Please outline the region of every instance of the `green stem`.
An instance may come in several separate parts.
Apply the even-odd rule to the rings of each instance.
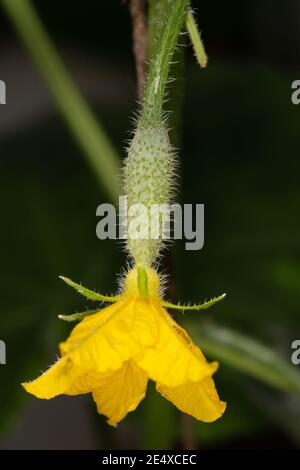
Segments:
[[[183,88],[184,66],[184,45],[186,41],[184,35],[181,40],[181,46],[176,48],[175,49],[172,60],[173,64],[168,74],[172,74],[173,83],[170,84],[168,88],[168,110],[170,114],[168,118],[169,135],[171,144],[177,149],[181,146],[182,105],[183,101]],[[149,64],[157,54],[157,49],[160,43],[159,39],[163,34],[164,27],[169,13],[169,0],[149,0],[148,31],[148,60]]]
[[[160,39],[162,37],[164,29],[168,16],[170,8],[169,4],[169,0],[149,0],[148,17],[148,62],[151,63],[151,60],[156,56],[157,52],[157,48],[159,47]]]
[[[163,0],[163,6],[168,7],[168,15],[164,15],[161,21],[165,21],[165,26],[158,43],[156,45],[153,35],[150,39],[150,51],[155,51],[151,61],[145,93],[143,109],[140,124],[141,127],[158,127],[162,125],[163,121],[163,105],[170,67],[172,59],[178,40],[180,33],[186,17],[189,0],[175,0],[167,6],[165,0]],[[150,5],[150,12],[155,6],[152,1]]]
[[[116,201],[119,194],[119,184],[117,178],[119,171],[119,159],[115,150],[73,81],[56,50],[29,0],[0,0],[7,15],[11,20],[19,36],[26,46],[48,86],[67,125],[81,147],[89,163],[95,172],[104,189],[111,199]]]

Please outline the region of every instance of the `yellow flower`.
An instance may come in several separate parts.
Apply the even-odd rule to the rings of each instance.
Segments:
[[[73,395],[91,392],[97,405],[98,412],[107,416],[110,424],[115,425],[125,417],[128,412],[133,411],[144,397],[149,379],[156,382],[158,391],[182,411],[206,422],[214,421],[221,416],[225,409],[225,403],[220,401],[211,376],[219,368],[216,362],[208,363],[201,351],[192,341],[184,329],[175,322],[163,306],[179,307],[165,302],[160,295],[160,282],[158,274],[151,268],[142,269],[134,268],[126,275],[123,294],[114,298],[105,298],[74,283],[67,279],[63,280],[91,298],[100,297],[115,303],[91,315],[86,316],[73,330],[68,339],[60,345],[61,358],[37,379],[23,384],[27,391],[39,398],[50,399],[60,394]],[[183,308],[190,309],[205,308],[224,297],[222,296],[200,306]]]

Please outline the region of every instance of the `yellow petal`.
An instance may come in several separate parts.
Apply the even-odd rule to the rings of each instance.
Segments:
[[[75,395],[88,393],[99,386],[99,382],[108,374],[99,374],[91,372],[86,373],[81,369],[73,365],[72,362],[68,356],[65,356],[60,359],[51,367],[39,377],[33,381],[22,384],[26,391],[34,395],[39,398],[50,399],[58,395],[64,394],[69,395]]]
[[[62,394],[69,389],[77,378],[82,372],[74,367],[68,357],[65,357],[60,359],[39,377],[33,381],[22,384],[26,391],[34,395],[39,398],[50,399],[60,394]]]
[[[124,362],[128,360],[146,347],[153,346],[157,340],[158,336],[157,322],[147,300],[132,297],[128,298],[126,297],[103,310],[97,314],[87,317],[74,328],[68,340],[60,345],[61,352],[69,357],[73,364],[81,368],[84,372],[103,373],[120,369]]]
[[[72,384],[64,393],[72,396],[74,395],[90,393],[99,386],[99,382],[111,373],[96,373],[93,371],[91,371],[87,373],[82,373],[82,375],[75,380]]]
[[[145,395],[148,379],[147,374],[136,366],[133,361],[127,361],[120,370],[116,371],[108,377],[100,382],[98,388],[93,391],[93,397],[97,404],[98,413],[106,415],[109,419],[109,424],[114,425],[116,424],[124,418],[128,412],[134,411]]]
[[[143,353],[134,358],[138,365],[148,373],[150,378],[159,383],[168,386],[176,387],[188,381],[193,381],[197,382],[208,376],[212,375],[218,367],[217,362],[208,363],[199,348],[195,346],[185,330],[179,326],[161,306],[159,300],[153,299],[151,303],[153,314],[159,326],[159,339],[154,348],[147,348]]]
[[[37,379],[22,385],[29,392],[40,398],[50,399],[60,394],[76,395],[82,393],[87,393],[97,388],[100,381],[113,371],[121,368],[122,364],[146,346],[155,344],[158,336],[157,325],[148,302],[139,298],[125,297],[111,306],[102,310],[98,313],[87,317],[74,328],[68,340],[60,345],[63,357]]]
[[[177,408],[186,413],[191,415],[197,419],[206,422],[212,422],[221,417],[226,408],[226,404],[220,400],[212,378],[206,378],[198,382],[190,382],[175,388],[163,386],[158,384],[157,389],[162,395],[173,403]]]

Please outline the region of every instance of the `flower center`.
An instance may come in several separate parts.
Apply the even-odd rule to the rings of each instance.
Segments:
[[[142,269],[146,275],[146,284],[147,284],[146,288],[149,296],[159,296],[160,279],[158,274],[153,268],[148,267]],[[129,271],[126,276],[125,282],[124,284],[125,292],[135,294],[140,294],[139,281],[140,283],[139,274],[139,268],[135,267]]]

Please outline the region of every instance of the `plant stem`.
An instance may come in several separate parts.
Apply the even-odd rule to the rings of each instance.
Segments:
[[[32,5],[30,0],[0,0],[7,15],[11,20],[18,34],[27,48],[48,86],[59,110],[73,135],[81,147],[86,158],[96,174],[101,184],[108,195],[113,201],[117,200],[119,193],[119,184],[117,178],[119,171],[119,159],[117,153],[73,81],[50,39]]]
[[[171,71],[168,72],[172,74],[172,82],[168,88],[168,110],[170,113],[168,117],[168,122],[170,142],[174,148],[179,148],[181,143],[181,132],[182,114],[183,92],[184,62],[184,45],[186,41],[185,36],[182,36],[180,47],[175,48],[174,55],[173,53]],[[150,63],[155,58],[159,44],[159,38],[162,36],[164,27],[169,14],[169,0],[150,0],[149,3],[148,48],[148,62]]]
[[[164,28],[167,20],[170,8],[169,4],[169,0],[149,0],[148,17],[148,63],[156,56],[161,36],[163,35]]]
[[[146,75],[147,44],[147,28],[145,14],[145,0],[130,0],[130,4],[129,4],[133,30],[132,34],[133,42],[133,49],[135,58],[137,81],[137,92],[139,100],[142,101],[144,94]]]
[[[189,0],[174,0],[171,5],[168,5],[168,15],[163,18],[165,21],[165,27],[157,45],[155,45],[155,38],[151,37],[152,49],[154,46],[154,56],[152,56],[145,93],[143,109],[140,121],[140,127],[160,127],[163,123],[163,103],[165,98],[166,86],[169,76],[169,72],[172,59],[184,21],[186,17]],[[153,5],[149,7],[154,9]]]

